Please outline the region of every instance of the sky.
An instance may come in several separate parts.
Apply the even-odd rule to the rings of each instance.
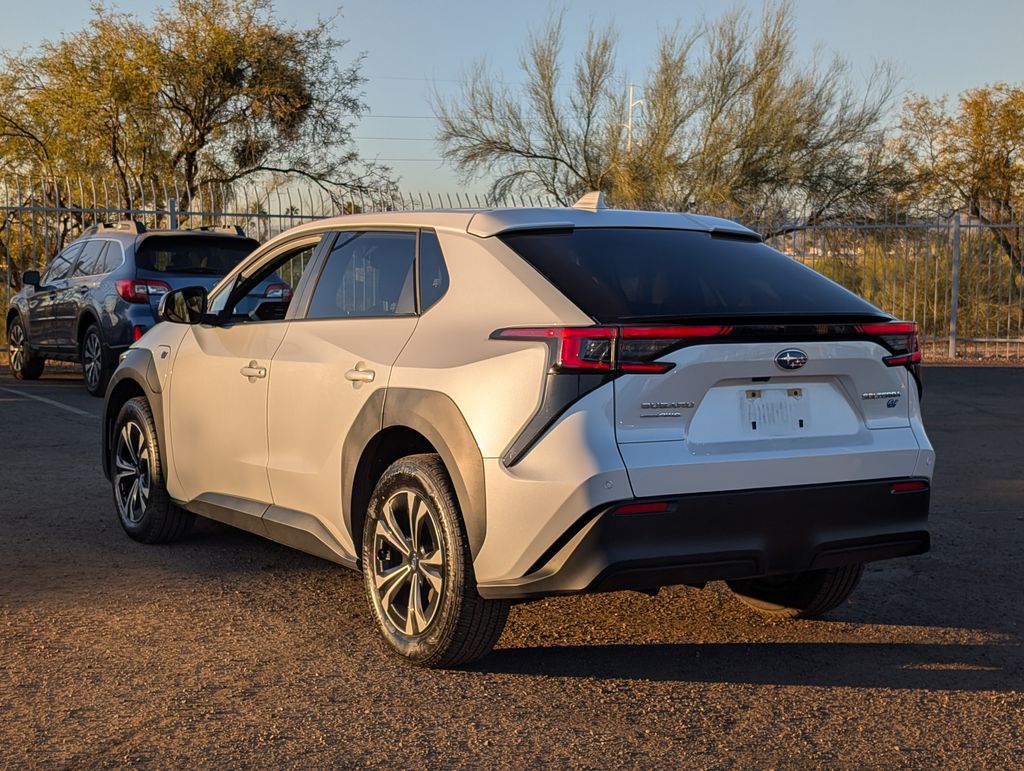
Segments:
[[[566,51],[580,50],[588,24],[613,25],[619,35],[618,60],[627,80],[643,81],[661,30],[692,27],[701,17],[714,17],[738,4],[760,14],[762,0],[731,2],[680,0],[581,1],[523,0],[498,3],[486,0],[351,0],[342,6],[335,0],[278,0],[278,16],[299,26],[308,25],[319,17],[337,17],[334,36],[350,41],[340,54],[342,64],[364,52],[364,98],[370,109],[353,132],[360,153],[392,166],[405,192],[485,191],[485,179],[464,183],[440,161],[431,106],[431,93],[452,97],[475,62],[486,60],[495,74],[512,83],[522,80],[517,59],[529,32],[542,26],[552,9],[565,9]],[[856,79],[865,80],[877,61],[892,61],[902,77],[901,90],[935,97],[998,81],[1024,85],[1024,2],[1019,0],[793,0],[798,48],[805,60],[819,47],[848,59]],[[45,0],[44,7],[18,0],[0,0],[0,49],[20,49],[82,28],[90,15],[90,0]],[[147,18],[162,0],[120,0],[113,5]]]

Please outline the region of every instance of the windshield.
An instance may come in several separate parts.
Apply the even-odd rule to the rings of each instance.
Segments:
[[[222,276],[226,274],[259,245],[254,239],[226,237],[186,235],[169,235],[165,236],[149,236],[136,248],[136,264],[139,269],[161,273]]]
[[[762,243],[746,237],[685,230],[618,228],[580,228],[573,230],[512,232],[498,237],[534,267],[575,304],[600,323],[665,320],[691,318],[880,316],[884,314],[867,302],[818,273]]]

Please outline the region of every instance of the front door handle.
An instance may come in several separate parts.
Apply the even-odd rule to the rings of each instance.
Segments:
[[[345,374],[346,379],[355,383],[368,382],[373,382],[375,378],[375,371],[370,369],[366,369],[364,362],[360,362],[352,369],[348,370]]]
[[[240,370],[241,375],[248,378],[250,382],[255,382],[257,378],[265,378],[267,374],[267,368],[259,365],[255,360],[251,360],[248,366],[243,366]]]

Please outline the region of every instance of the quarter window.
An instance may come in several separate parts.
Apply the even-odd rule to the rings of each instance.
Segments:
[[[409,232],[341,232],[338,237],[326,261],[313,294],[307,314],[308,318],[374,317],[415,314],[414,266],[417,234]]]
[[[449,282],[449,276],[437,236],[433,231],[423,230],[421,234],[420,245],[420,266],[419,270],[420,300],[421,312],[425,311],[439,300],[447,290]]]

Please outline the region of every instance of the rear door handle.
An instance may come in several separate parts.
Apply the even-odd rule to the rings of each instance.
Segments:
[[[258,378],[265,378],[267,374],[267,367],[259,366],[255,360],[251,360],[248,366],[243,366],[240,370],[241,375],[248,378],[250,382],[254,382]]]
[[[375,371],[370,369],[366,369],[364,362],[360,362],[352,369],[348,370],[345,374],[346,379],[355,383],[366,382],[373,382],[375,378]]]

